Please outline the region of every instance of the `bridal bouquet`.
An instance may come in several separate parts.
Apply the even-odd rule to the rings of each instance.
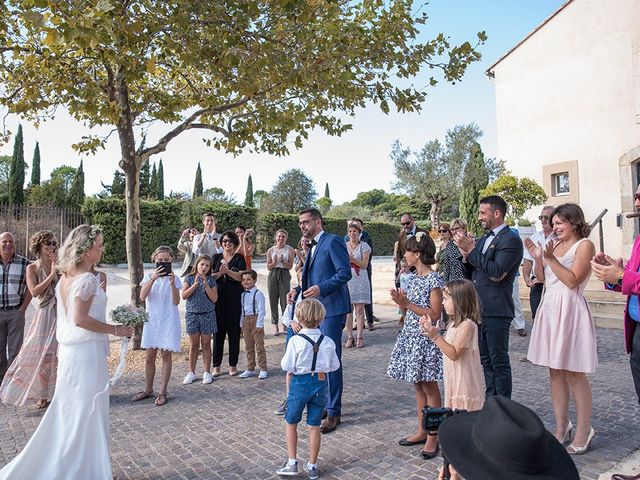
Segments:
[[[144,308],[131,305],[120,305],[110,312],[110,318],[117,323],[123,325],[136,327],[145,323],[148,319],[148,315]]]

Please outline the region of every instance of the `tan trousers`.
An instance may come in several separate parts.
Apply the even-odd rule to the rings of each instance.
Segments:
[[[256,330],[257,315],[250,315],[243,318],[243,332],[245,343],[245,347],[247,358],[247,370],[254,371],[256,366],[256,352],[258,357],[258,366],[261,371],[267,371],[267,361],[266,352],[264,344],[264,329],[258,333]]]

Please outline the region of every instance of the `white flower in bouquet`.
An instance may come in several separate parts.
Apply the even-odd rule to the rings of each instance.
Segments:
[[[120,305],[110,312],[110,318],[116,323],[123,325],[136,327],[143,324],[148,320],[148,316],[144,308],[131,305]]]

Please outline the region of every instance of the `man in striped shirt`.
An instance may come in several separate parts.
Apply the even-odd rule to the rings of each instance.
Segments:
[[[31,300],[31,295],[26,284],[26,271],[29,261],[15,253],[15,238],[10,232],[2,232],[0,236],[0,279],[1,283],[0,300],[0,382],[21,348],[24,334],[25,312]]]

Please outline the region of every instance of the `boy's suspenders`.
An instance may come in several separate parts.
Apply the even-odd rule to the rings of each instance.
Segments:
[[[320,335],[317,342],[314,342],[311,338],[304,334],[300,333],[297,335],[303,338],[311,344],[313,348],[313,356],[311,368],[311,374],[315,373],[317,358],[320,344],[324,338],[323,334]]]
[[[256,288],[256,291],[254,291],[253,300],[252,298],[253,308],[253,315],[256,315],[257,317],[256,306],[256,295],[258,290]],[[249,292],[248,291],[244,291],[242,294],[242,313],[244,316],[244,295]]]

